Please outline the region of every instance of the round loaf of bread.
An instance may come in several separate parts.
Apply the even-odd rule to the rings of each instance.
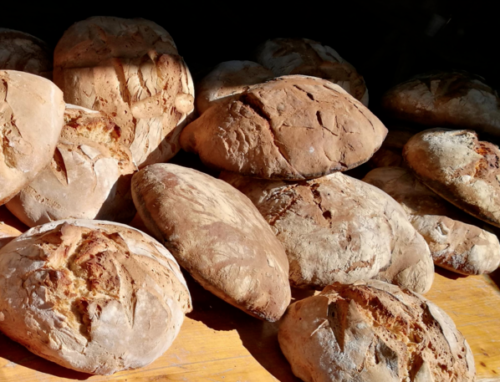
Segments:
[[[271,71],[256,63],[251,61],[227,61],[219,64],[206,76],[197,84],[196,91],[196,107],[199,114],[204,112],[216,102],[241,93],[248,89],[252,85],[262,83],[274,77]]]
[[[38,355],[65,367],[91,374],[110,374],[122,370],[138,368],[149,364],[167,350],[179,332],[185,313],[191,310],[190,295],[178,264],[168,251],[151,237],[128,226],[107,222],[84,220],[67,220],[50,223],[31,229],[8,244],[0,250],[0,330]]]
[[[153,22],[142,19],[125,19],[113,17],[93,17],[75,24],[66,31],[56,47],[54,55],[54,81],[63,91],[66,102],[92,109],[106,112],[121,129],[126,142],[130,147],[136,165],[142,167],[148,164],[166,161],[175,155],[180,148],[178,140],[181,129],[194,109],[194,87],[190,73],[168,32]]]
[[[132,174],[136,169],[129,149],[124,143],[124,138],[119,127],[104,113],[66,104],[62,133],[50,165],[40,172],[36,178],[7,204],[7,208],[23,222],[31,227],[53,221],[71,218],[119,221],[127,224],[136,213],[133,203],[130,188]]]
[[[52,53],[49,49],[46,43],[36,37],[26,33],[10,29],[0,28],[0,69],[21,71],[30,73],[51,79],[52,75]]]
[[[334,284],[325,288],[321,294],[299,301],[291,305],[280,323],[278,338],[282,351],[291,365],[294,374],[306,382],[334,382],[341,381],[364,382],[399,382],[403,381],[422,382],[475,382],[475,368],[473,354],[468,344],[451,319],[443,310],[416,293],[383,282],[370,280],[352,285]]]
[[[274,235],[271,228],[248,198],[226,183],[195,170],[171,164],[154,164],[133,175],[132,190],[135,205],[142,220],[151,233],[171,251],[181,266],[189,272],[203,287],[222,299],[253,316],[270,321],[276,321],[281,317],[290,302],[291,294],[288,278],[289,265],[284,249]]]
[[[215,168],[266,179],[276,179],[299,180],[315,178],[336,171],[348,170],[366,162],[381,145],[387,133],[387,129],[368,109],[337,85],[323,79],[297,75],[277,78],[262,84],[254,85],[240,95],[214,105],[184,129],[181,135],[181,144],[184,150],[198,153],[204,163]]]
[[[31,181],[45,166],[49,164],[54,152],[64,121],[63,117],[65,108],[62,92],[49,80],[32,74],[15,71],[6,71],[0,70],[0,205],[7,202]]]
[[[406,169],[398,167],[385,167],[372,170],[362,180],[379,188],[394,198],[406,211],[410,221],[414,227],[424,238],[428,244],[435,264],[457,273],[468,275],[474,275],[494,272],[500,266],[500,244],[497,236],[478,227],[452,218],[455,217],[459,219],[465,214],[423,185]]]
[[[471,129],[497,136],[500,136],[500,99],[497,92],[485,83],[483,78],[465,72],[456,71],[452,72],[433,72],[421,74],[390,89],[384,96],[382,100],[382,106],[387,116],[400,120],[431,127],[441,126],[446,127],[453,127],[459,129]]]
[[[414,174],[429,188],[447,200],[468,213],[495,226],[500,227],[500,151],[497,145],[483,141],[479,141],[476,133],[469,130],[459,130],[455,131],[437,128],[424,131],[412,137],[405,146],[403,152],[404,159]]]
[[[427,244],[412,226],[402,208],[389,196],[375,187],[341,173],[335,173],[321,178],[298,183],[260,180],[223,172],[221,178],[248,196],[273,229],[286,251],[290,265],[290,283],[295,287],[321,289],[334,282],[348,283],[375,278],[399,285],[424,294],[430,289],[434,276],[434,268]]]
[[[288,75],[298,74],[317,77],[325,79],[337,84],[366,106],[368,105],[368,92],[363,77],[357,72],[355,68],[341,57],[335,50],[330,47],[309,39],[276,38],[267,41],[259,47],[256,54],[258,63],[271,70],[276,77]]]

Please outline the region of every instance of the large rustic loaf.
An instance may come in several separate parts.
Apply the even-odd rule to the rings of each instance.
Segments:
[[[369,281],[355,285],[344,285],[337,283],[327,287],[321,294],[296,302],[290,306],[280,324],[278,338],[282,351],[290,363],[294,374],[306,382],[335,382],[339,381],[360,382],[470,382],[475,381],[475,368],[473,354],[468,344],[451,319],[443,310],[419,295],[379,281]]]
[[[199,114],[204,112],[215,103],[230,97],[241,93],[248,89],[251,85],[262,83],[274,77],[273,73],[268,69],[252,61],[227,61],[219,64],[206,76],[196,85],[196,107]]]
[[[29,183],[50,162],[56,146],[63,124],[64,105],[62,92],[49,80],[32,74],[9,70],[5,71],[0,70],[0,205],[4,204]]]
[[[124,138],[119,127],[114,124],[109,116],[103,113],[67,104],[64,116],[64,126],[55,152],[50,165],[40,172],[36,178],[7,204],[7,208],[22,221],[31,227],[53,221],[71,218],[109,220],[128,223],[135,214],[130,188],[132,174],[136,169],[129,149],[124,143]]]
[[[322,79],[304,76],[284,76],[249,88],[238,96],[216,104],[185,128],[181,135],[181,144],[184,150],[198,153],[205,164],[228,171],[269,179],[303,180],[318,177],[339,170],[344,171],[366,162],[381,145],[387,132],[386,128],[368,109],[337,85]]]
[[[49,223],[32,229],[14,240],[0,250],[0,330],[38,355],[63,366],[87,373],[106,374],[147,365],[165,352],[179,332],[185,313],[191,310],[190,295],[179,267],[170,253],[151,237],[128,226],[107,222],[84,220],[67,220]]]
[[[290,264],[290,282],[295,287],[321,289],[334,282],[348,283],[375,278],[400,285],[421,293],[427,292],[431,287],[434,275],[434,268],[427,244],[411,225],[403,209],[389,196],[375,187],[340,173],[336,173],[320,178],[299,183],[259,180],[223,172],[221,177],[249,197],[270,225],[285,248]]]
[[[66,102],[91,109],[103,111],[114,117],[114,123],[120,126],[130,148],[136,165],[141,167],[151,163],[164,162],[176,154],[180,148],[178,138],[183,125],[194,110],[194,88],[191,76],[171,37],[166,30],[153,22],[142,19],[125,19],[113,17],[93,17],[75,24],[66,31],[56,47],[54,58],[54,81],[64,92]]]
[[[473,275],[493,272],[500,264],[500,244],[496,236],[476,226],[452,219],[452,217],[462,218],[460,211],[423,185],[406,169],[398,167],[386,167],[372,170],[362,180],[379,188],[391,196],[400,203],[407,213],[412,224],[428,243],[435,264],[452,271],[467,275]]]
[[[500,228],[500,150],[496,145],[483,141],[479,141],[476,133],[469,130],[462,130],[454,131],[443,129],[430,129],[413,136],[404,147],[403,155],[407,164],[414,174],[428,187],[447,200],[468,213]]]
[[[273,72],[276,77],[287,75],[299,74],[317,77],[325,79],[337,84],[366,106],[368,105],[368,92],[363,77],[357,72],[355,68],[340,56],[335,50],[330,47],[309,39],[276,38],[267,41],[258,48],[256,56],[259,63]]]
[[[425,73],[414,77],[390,89],[384,96],[382,100],[382,106],[387,116],[400,120],[431,127],[441,126],[446,127],[453,127],[459,129],[471,129],[497,136],[500,136],[500,99],[497,92],[485,83],[483,78],[465,72],[455,71],[453,72],[435,72]]]
[[[254,316],[274,322],[279,319],[290,302],[290,286],[288,280],[289,265],[284,249],[274,235],[271,229],[248,198],[224,182],[197,171],[171,164],[158,164],[149,166],[135,174],[132,181],[132,191],[135,205],[144,223],[157,239],[169,249],[179,262],[203,287],[229,303]]]
[[[10,29],[0,28],[0,69],[22,71],[45,77],[51,79],[52,75],[52,53],[49,49],[46,43],[36,37],[26,33]]]

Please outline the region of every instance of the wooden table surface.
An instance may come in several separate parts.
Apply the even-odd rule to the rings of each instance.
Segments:
[[[188,277],[188,283],[193,296],[194,310],[185,320],[179,335],[170,349],[161,357],[145,368],[117,373],[111,376],[93,376],[68,370],[34,355],[0,333],[0,382],[14,382],[31,381],[50,382],[74,380],[138,382],[168,381],[249,382],[264,382],[268,381],[297,382],[288,363],[280,351],[277,341],[277,325],[257,320],[220,300],[204,290]],[[478,381],[500,381],[500,270],[489,276],[458,277],[450,272],[438,270],[432,289],[426,296],[446,311],[469,342],[475,357]],[[304,297],[295,294],[295,298]]]

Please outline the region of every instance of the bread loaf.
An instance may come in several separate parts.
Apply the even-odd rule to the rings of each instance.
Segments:
[[[184,129],[181,135],[181,144],[184,150],[197,153],[205,164],[224,170],[267,179],[303,180],[317,177],[341,170],[347,170],[366,162],[380,146],[388,130],[368,109],[337,85],[322,79],[304,76],[284,76],[258,85],[254,85],[237,97],[231,98],[212,107]]]
[[[196,107],[199,114],[204,112],[215,103],[230,97],[241,93],[248,89],[251,85],[262,83],[274,77],[273,73],[269,70],[258,64],[250,61],[227,61],[219,64],[206,76],[200,82],[196,88]]]
[[[306,382],[332,382],[337,381],[370,382],[378,381],[391,382],[411,381],[416,382],[475,382],[475,368],[473,355],[467,342],[448,315],[441,309],[418,294],[378,281],[372,281],[355,285],[334,284],[325,288],[321,294],[296,302],[290,306],[280,324],[278,338],[282,351],[292,367],[294,374]]]
[[[224,182],[194,170],[171,164],[154,164],[133,175],[132,190],[135,205],[142,220],[151,233],[171,251],[181,266],[189,272],[203,287],[234,306],[254,316],[270,321],[275,321],[279,319],[290,302],[290,286],[288,280],[289,265],[283,248],[269,226],[249,200],[242,194]]]
[[[130,151],[125,144],[121,128],[114,124],[109,116],[103,113],[67,104],[64,116],[64,126],[50,165],[40,172],[36,178],[7,204],[7,208],[23,222],[31,227],[53,221],[71,218],[109,220],[128,223],[135,214],[130,188],[131,176],[136,169]]]
[[[276,38],[267,41],[258,48],[256,56],[259,63],[273,72],[276,77],[288,75],[298,74],[317,77],[325,79],[337,84],[366,106],[368,105],[368,92],[363,77],[357,72],[355,68],[341,57],[335,50],[330,47],[309,39]]]
[[[430,289],[434,276],[434,268],[427,244],[411,225],[404,211],[392,198],[377,188],[343,174],[337,173],[305,182],[295,183],[260,180],[223,172],[221,177],[249,197],[272,228],[285,249],[290,263],[290,281],[293,287],[321,289],[334,282],[348,283],[375,278],[423,293]]]
[[[3,207],[0,211],[0,249],[13,239],[21,234],[21,232],[17,229],[4,220],[4,214]]]
[[[402,127],[395,128],[391,127],[388,127],[388,133],[380,149],[374,153],[368,164],[373,168],[398,166],[396,167],[404,167],[405,165],[402,153],[403,148],[406,143],[416,132]]]
[[[0,69],[22,71],[45,77],[51,80],[52,76],[52,53],[49,49],[46,43],[36,37],[26,33],[10,29],[0,28]]]
[[[64,105],[62,92],[49,80],[32,74],[7,70],[0,70],[0,205],[4,204],[21,190],[51,161],[63,124]]]
[[[452,219],[452,217],[462,218],[460,211],[423,185],[406,169],[398,167],[385,167],[373,170],[366,175],[363,181],[374,185],[390,195],[405,209],[413,226],[424,238],[428,243],[435,264],[455,272],[467,275],[473,275],[493,272],[500,264],[500,244],[496,236],[476,226]]]
[[[91,374],[110,374],[122,370],[138,368],[149,364],[165,352],[179,332],[185,313],[191,310],[190,295],[178,265],[170,253],[152,238],[130,227],[114,223],[85,220],[67,220],[49,223],[32,229],[11,242],[0,250],[0,330],[38,355],[65,367]]]
[[[142,167],[148,164],[166,161],[175,155],[180,148],[178,138],[183,125],[194,110],[194,88],[189,70],[178,52],[172,39],[166,30],[153,22],[143,19],[125,19],[113,17],[93,17],[75,24],[66,31],[56,47],[54,55],[54,81],[63,91],[66,102],[88,108],[105,112],[112,116],[115,123],[120,126],[137,166]]]

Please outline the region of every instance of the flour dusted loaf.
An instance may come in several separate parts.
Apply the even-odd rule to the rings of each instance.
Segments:
[[[0,70],[0,205],[4,204],[23,188],[51,161],[63,124],[64,105],[62,92],[49,80],[32,74],[7,70]]]
[[[128,223],[135,214],[130,188],[132,174],[136,170],[130,151],[126,145],[120,128],[104,113],[67,104],[64,116],[64,126],[55,153],[49,166],[40,172],[36,178],[7,204],[7,208],[26,224],[31,227],[52,221],[70,218],[108,220]]]
[[[46,43],[36,37],[26,33],[10,29],[0,28],[0,69],[22,71],[45,77],[51,80],[52,74],[52,53]]]
[[[484,78],[461,71],[445,72],[427,72],[416,76],[392,88],[383,96],[382,107],[388,117],[430,127],[453,127],[457,129],[471,129],[500,137],[500,99],[497,92],[484,82]]]
[[[179,151],[178,137],[183,125],[194,109],[194,88],[189,70],[178,52],[173,40],[166,30],[153,22],[143,19],[125,19],[113,17],[93,17],[76,23],[66,31],[56,47],[54,55],[54,81],[63,91],[66,102],[88,108],[105,112],[113,116],[115,123],[121,127],[123,135],[130,147],[136,165],[140,167],[153,163],[167,161]]]
[[[147,167],[134,175],[132,182],[132,193],[139,215],[150,232],[171,251],[181,266],[189,272],[203,287],[229,303],[254,316],[271,321],[276,321],[281,317],[290,302],[290,286],[288,280],[289,265],[285,252],[269,226],[248,198],[232,187],[224,182],[197,171],[171,164],[156,164]]]
[[[403,155],[407,164],[414,174],[429,188],[447,200],[468,213],[495,226],[500,227],[500,151],[497,145],[483,141],[479,141],[476,133],[469,130],[462,130],[430,129],[417,134],[408,141],[404,148]]]
[[[337,283],[325,288],[321,294],[296,302],[290,306],[280,324],[278,338],[282,351],[290,363],[294,374],[306,382],[335,382],[339,381],[360,382],[400,382],[404,381],[421,382],[475,382],[475,365],[470,347],[449,316],[441,309],[418,294],[383,282],[371,280],[357,285],[344,285]]]
[[[169,252],[151,237],[130,227],[115,223],[85,220],[67,220],[50,223],[31,229],[11,242],[0,250],[0,330],[38,355],[68,368],[92,374],[109,374],[122,370],[138,368],[151,363],[168,349],[179,332],[185,313],[191,310],[190,295],[179,267]]]
[[[204,112],[215,103],[227,98],[241,93],[246,90],[252,85],[262,83],[274,77],[273,73],[268,69],[252,61],[239,61],[234,60],[220,63],[206,76],[200,82],[196,88],[196,107],[199,114]]]
[[[309,39],[279,38],[275,38],[267,41],[258,48],[256,56],[259,63],[273,72],[276,77],[280,76],[298,74],[323,78],[339,85],[355,98],[361,101],[366,107],[368,104],[368,92],[363,77],[357,72],[355,68],[340,56],[335,50],[330,47]]]
[[[205,164],[220,169],[266,179],[277,179],[300,180],[314,178],[334,172],[347,170],[366,162],[381,145],[387,133],[387,129],[368,109],[337,85],[323,79],[297,75],[277,78],[262,84],[254,85],[238,96],[216,104],[187,126],[181,134],[181,144],[184,150],[197,153]]]
[[[476,226],[451,218],[453,217],[462,218],[460,211],[423,185],[406,169],[398,167],[386,167],[373,170],[364,177],[363,181],[375,185],[398,201],[406,211],[413,226],[424,238],[428,244],[435,264],[455,272],[467,275],[475,275],[493,272],[500,264],[500,244],[497,237],[493,234]]]
[[[375,278],[394,283],[424,294],[430,289],[434,276],[434,268],[427,244],[411,225],[404,211],[391,197],[375,187],[341,173],[336,173],[317,179],[296,183],[260,180],[223,172],[221,177],[249,197],[270,225],[285,248],[290,264],[290,282],[295,287],[321,289],[334,282],[348,283]]]

